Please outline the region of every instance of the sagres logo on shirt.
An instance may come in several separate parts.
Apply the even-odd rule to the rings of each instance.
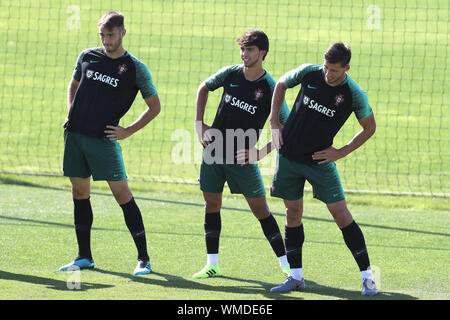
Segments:
[[[331,109],[324,106],[318,103],[313,99],[305,95],[303,99],[303,101],[304,105],[308,106],[308,108],[312,109],[327,116],[331,118],[334,117],[336,110]]]
[[[234,106],[239,108],[252,114],[256,114],[255,113],[257,109],[257,106],[252,105],[235,97],[229,94],[225,94],[224,100],[226,103],[230,103],[231,106]]]
[[[101,74],[103,73],[93,71],[88,69],[86,72],[86,77],[93,80],[103,82],[101,83],[105,83],[113,87],[117,87],[119,83],[119,79],[114,78],[107,75]]]

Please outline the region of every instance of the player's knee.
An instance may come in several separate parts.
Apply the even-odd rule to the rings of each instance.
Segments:
[[[270,216],[270,211],[266,208],[259,208],[256,210],[252,210],[253,215],[259,220],[265,219],[266,218]]]
[[[248,202],[251,210],[254,216],[259,220],[265,219],[266,218],[270,216],[270,211],[267,204],[265,197],[261,197],[259,198],[247,199]]]
[[[353,218],[346,206],[342,206],[344,207],[332,208],[329,207],[330,210],[329,210],[335,221],[337,225],[341,228],[342,228],[350,224],[353,220]]]
[[[116,201],[119,205],[122,205],[127,203],[131,200],[133,196],[131,192],[132,191],[126,190],[122,192],[117,192],[113,193],[114,197],[115,197]]]
[[[222,203],[222,198],[221,194],[213,194],[204,192],[203,194],[205,202],[205,212],[209,213],[213,212],[217,212],[220,211]]]
[[[70,178],[72,190],[72,195],[74,199],[79,200],[88,199],[90,196],[90,182],[89,178],[85,179],[74,177]]]
[[[90,190],[84,189],[86,188],[81,188],[74,186],[72,186],[72,194],[73,198],[78,200],[87,199],[90,197]]]
[[[205,201],[205,212],[209,213],[212,212],[216,212],[220,211],[221,207],[221,201]]]
[[[128,203],[132,198],[133,196],[131,191],[126,181],[121,181],[115,182],[108,181],[109,186],[112,193],[117,203],[120,205]]]

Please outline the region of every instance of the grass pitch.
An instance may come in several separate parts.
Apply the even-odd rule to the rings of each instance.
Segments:
[[[150,191],[137,191],[133,193],[143,213],[153,271],[150,275],[135,277],[131,275],[136,262],[136,251],[131,237],[125,225],[121,211],[108,190],[100,183],[95,183],[91,199],[94,212],[94,222],[92,234],[92,247],[96,268],[79,274],[59,272],[58,268],[76,256],[76,240],[73,225],[73,207],[70,190],[65,179],[55,178],[52,184],[39,185],[39,179],[3,175],[0,187],[0,229],[1,239],[0,262],[0,299],[41,299],[51,299],[186,300],[344,299],[364,299],[360,295],[361,284],[359,271],[343,240],[342,235],[324,206],[306,193],[304,223],[306,240],[304,246],[304,273],[307,289],[304,293],[274,294],[268,290],[284,280],[275,256],[242,197],[225,196],[222,213],[223,224],[220,246],[220,265],[223,276],[211,279],[195,280],[190,277],[204,266],[206,258],[203,230],[203,201],[197,187],[181,192],[156,191],[158,184]],[[374,299],[414,300],[419,299],[450,299],[448,261],[450,249],[448,227],[450,216],[448,211],[424,209],[405,209],[386,206],[368,206],[349,203],[349,208],[364,232],[371,260],[381,292]],[[280,201],[269,199],[269,204],[282,230],[284,225],[283,207]]]

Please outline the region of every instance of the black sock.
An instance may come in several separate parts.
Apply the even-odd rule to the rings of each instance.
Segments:
[[[350,250],[361,272],[369,268],[370,264],[369,258],[363,234],[357,223],[354,220],[351,224],[341,229],[345,242],[347,246]]]
[[[219,251],[219,243],[221,228],[221,220],[220,211],[213,213],[205,213],[205,221],[204,225],[205,237],[207,253],[210,254],[217,254]]]
[[[138,253],[138,260],[149,261],[149,257],[147,251],[147,247],[145,230],[141,213],[133,197],[127,204],[120,205],[123,211],[124,216],[126,224],[132,236],[136,246]]]
[[[271,213],[267,218],[260,220],[259,221],[261,225],[264,234],[271,246],[277,257],[282,256],[286,254],[285,246],[281,235],[280,230],[276,221]]]
[[[290,268],[302,268],[302,248],[305,237],[304,234],[303,224],[299,225],[301,226],[295,227],[289,227],[285,226],[285,240],[287,259],[290,265]]]
[[[93,221],[93,215],[91,206],[90,202],[90,198],[86,199],[80,199],[82,200],[73,199],[74,205],[74,223],[78,246],[78,257],[75,259],[84,258],[92,260],[92,255],[90,245],[91,229]]]

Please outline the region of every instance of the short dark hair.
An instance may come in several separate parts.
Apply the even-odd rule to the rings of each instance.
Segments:
[[[267,51],[263,58],[263,61],[269,50],[269,40],[267,36],[263,31],[254,29],[249,29],[251,30],[246,31],[237,41],[240,46],[256,46],[261,50],[265,50]]]
[[[351,48],[347,45],[341,42],[336,42],[338,43],[333,43],[326,51],[324,54],[324,59],[328,62],[333,64],[340,63],[343,67],[347,66],[350,62],[351,56]]]
[[[98,23],[98,28],[103,27],[109,30],[111,30],[115,27],[119,27],[117,28],[122,29],[124,28],[124,15],[120,12],[114,11],[110,11],[105,14],[101,18]]]

